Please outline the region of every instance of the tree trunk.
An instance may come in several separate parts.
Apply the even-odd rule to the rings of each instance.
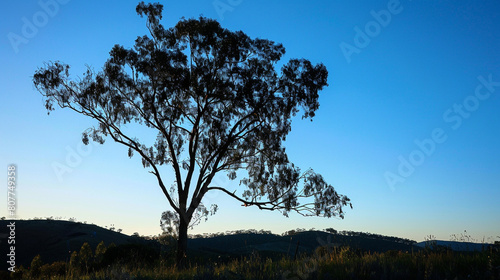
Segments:
[[[182,218],[180,218],[179,229],[178,237],[177,256],[177,267],[178,269],[182,269],[186,268],[187,262],[186,263],[187,243],[188,238],[187,234],[188,228],[188,223]]]

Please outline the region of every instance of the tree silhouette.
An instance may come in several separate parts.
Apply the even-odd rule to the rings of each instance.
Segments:
[[[175,215],[178,242],[177,263],[182,267],[186,253],[188,228],[194,217],[211,213],[202,204],[203,196],[210,191],[220,191],[239,201],[245,206],[254,206],[264,210],[279,210],[285,215],[292,211],[308,216],[344,217],[342,206],[352,206],[348,197],[339,194],[318,174],[311,170],[303,172],[288,159],[283,142],[291,129],[291,120],[298,113],[312,120],[318,107],[318,92],[327,85],[328,72],[323,64],[313,65],[307,59],[292,59],[282,66],[280,74],[274,69],[286,50],[282,45],[265,39],[252,39],[241,31],[233,32],[221,27],[217,21],[201,17],[197,19],[181,19],[173,28],[165,29],[160,23],[163,5],[140,2],[136,9],[138,15],[146,17],[150,36],[138,37],[130,50],[116,44],[110,52],[110,56],[100,73],[89,69],[80,80],[70,79],[68,64],[52,61],[36,71],[33,78],[34,85],[45,98],[45,106],[50,114],[56,104],[62,108],[68,108],[96,120],[98,125],[83,132],[82,141],[87,145],[90,139],[103,145],[107,137],[127,147],[129,157],[138,154],[142,159],[142,163],[156,178]],[[222,186],[211,184],[216,173],[226,173],[230,180],[236,180],[238,170],[246,172],[240,182],[245,191],[237,193]],[[148,146],[126,129],[129,123],[144,125],[157,133],[155,144]],[[159,168],[164,165],[171,166],[175,175],[172,187],[168,188]]]

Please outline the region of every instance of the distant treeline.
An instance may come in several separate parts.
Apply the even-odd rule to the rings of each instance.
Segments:
[[[409,239],[391,236],[386,236],[374,233],[363,232],[347,231],[337,231],[331,228],[328,228],[324,230],[326,231],[335,234],[346,236],[350,236],[361,237],[365,238],[381,240],[393,242],[409,245],[416,244],[417,242]]]
[[[380,240],[388,241],[408,245],[416,244],[417,242],[409,239],[391,236],[386,236],[378,234],[365,232],[359,232],[343,230],[344,231],[338,231],[332,228],[328,228],[323,230],[324,232],[328,232],[335,235],[358,237]],[[240,230],[236,230],[223,232],[212,233],[193,234],[188,237],[193,238],[210,238],[214,237],[231,235],[244,234],[274,234],[270,231],[261,229],[262,230],[250,229],[244,229]],[[307,230],[304,228],[298,228],[290,230],[284,232],[281,236],[289,236],[294,235],[301,232],[312,231],[319,231],[314,228]]]

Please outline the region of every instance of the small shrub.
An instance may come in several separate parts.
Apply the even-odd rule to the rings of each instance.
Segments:
[[[86,241],[82,246],[78,255],[79,255],[80,261],[83,269],[88,273],[89,269],[89,265],[91,264],[93,256],[92,250],[90,246]]]
[[[48,279],[54,277],[60,276],[64,276],[66,274],[67,266],[66,262],[64,262],[58,261],[60,262],[55,262],[51,264],[46,264],[41,267],[41,274],[43,279]]]
[[[103,266],[107,266],[115,264],[119,264],[132,266],[136,267],[140,265],[152,265],[159,257],[159,252],[149,246],[138,244],[126,244],[113,247],[109,246],[103,256],[102,263]]]
[[[19,280],[23,279],[24,275],[26,275],[28,274],[28,270],[21,265],[20,267],[16,267],[12,273],[10,275],[11,279],[18,280]]]
[[[105,253],[107,249],[103,241],[101,241],[96,248],[95,253],[95,261],[98,265],[99,264],[101,263]]]
[[[69,269],[72,275],[77,275],[80,271],[80,266],[81,268],[80,261],[77,251],[73,251],[70,258]]]
[[[38,255],[34,257],[30,265],[30,276],[33,278],[37,278],[40,276],[41,272],[41,268],[43,264],[40,255]]]

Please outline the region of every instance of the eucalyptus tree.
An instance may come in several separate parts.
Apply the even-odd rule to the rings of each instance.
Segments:
[[[131,49],[115,44],[101,71],[96,72],[89,68],[81,78],[75,79],[69,75],[70,66],[61,62],[48,62],[34,73],[33,84],[44,97],[46,109],[50,112],[56,106],[69,109],[96,120],[96,125],[82,132],[82,140],[85,145],[91,140],[103,144],[107,138],[128,147],[128,156],[138,155],[142,160],[142,165],[155,177],[172,210],[164,214],[165,221],[175,225],[178,246],[177,261],[181,267],[184,263],[189,225],[217,209],[208,210],[201,202],[208,192],[221,192],[239,201],[245,206],[253,206],[263,210],[278,210],[286,216],[292,211],[307,216],[344,217],[343,207],[352,206],[348,197],[341,195],[318,174],[311,169],[303,172],[289,160],[283,143],[291,129],[292,118],[299,114],[304,118],[312,120],[318,107],[319,92],[327,85],[328,72],[323,64],[314,65],[306,59],[291,59],[278,70],[277,64],[285,53],[284,45],[265,39],[251,38],[241,31],[232,31],[222,28],[217,21],[203,17],[195,19],[182,19],[173,27],[167,29],[161,24],[163,5],[140,2],[136,9],[138,15],[146,17],[149,35],[139,36]],[[135,136],[127,126],[141,125],[150,129],[157,135],[155,142],[149,144]],[[240,177],[238,191],[231,191],[229,186],[213,185],[214,176],[220,173],[226,174],[231,181]],[[173,178],[166,178],[163,166],[171,167]]]

